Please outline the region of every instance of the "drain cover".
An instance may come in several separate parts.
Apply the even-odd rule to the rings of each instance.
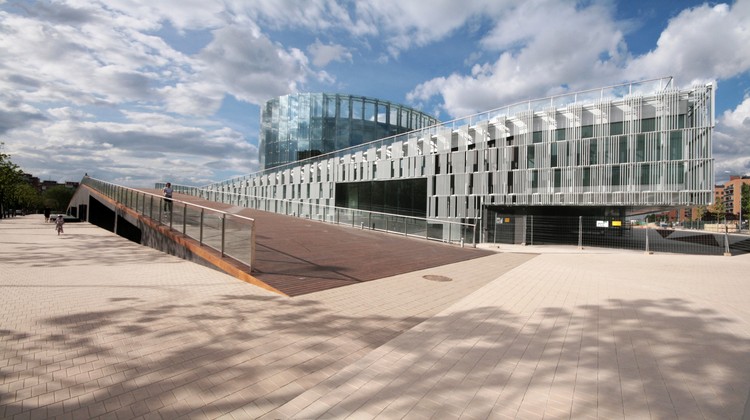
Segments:
[[[448,277],[439,275],[424,275],[423,278],[427,280],[435,281],[440,282],[448,282],[452,281],[452,279]]]

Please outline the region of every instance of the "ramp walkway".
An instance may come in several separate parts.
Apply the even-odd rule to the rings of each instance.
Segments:
[[[289,298],[240,281],[221,272],[146,248],[86,223],[68,224],[60,237],[39,215],[0,220],[0,418],[408,418],[577,418],[705,418],[740,419],[747,416],[750,377],[750,256],[720,257],[546,248],[542,254],[506,247],[502,252]]]
[[[288,216],[211,201],[184,194],[174,194],[175,199],[256,219],[256,250],[255,265],[251,274],[261,281],[290,296],[295,296],[363,282],[428,268],[490,255],[493,251],[413,238],[301,218]],[[155,189],[143,191],[158,193]]]

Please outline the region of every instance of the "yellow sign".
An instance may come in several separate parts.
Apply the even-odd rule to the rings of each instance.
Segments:
[[[612,222],[612,226],[615,227],[620,227],[622,226],[622,222],[617,220],[613,221]]]

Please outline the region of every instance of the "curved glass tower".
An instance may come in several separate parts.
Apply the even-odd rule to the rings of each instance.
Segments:
[[[355,146],[375,140],[438,124],[438,120],[431,116],[411,108],[375,98],[338,94],[314,93],[299,93],[279,97],[267,101],[261,110],[260,161],[262,169],[267,169],[315,156]]]

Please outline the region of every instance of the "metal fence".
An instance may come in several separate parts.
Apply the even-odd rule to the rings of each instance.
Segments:
[[[259,197],[223,192],[212,191],[195,187],[183,186],[173,186],[174,191],[199,197],[203,199],[286,215],[299,217],[360,228],[398,234],[406,236],[461,245],[470,244],[476,247],[477,237],[477,229],[475,224],[432,219],[332,206],[311,204],[306,202]],[[155,188],[163,188],[165,184],[157,183]]]
[[[197,241],[202,246],[206,246],[219,252],[222,257],[229,256],[253,268],[255,255],[255,230],[254,219],[249,218],[174,199],[168,200],[161,196],[125,187],[88,177],[84,177],[82,183],[140,214],[151,219],[157,223],[165,226]]]
[[[599,247],[638,250],[649,252],[657,252],[714,255],[735,255],[750,252],[750,236],[737,234],[670,228],[640,226],[621,220],[583,216],[530,216],[503,214],[497,214],[489,221],[485,236],[487,243],[497,243],[538,245],[574,245],[580,247]]]

